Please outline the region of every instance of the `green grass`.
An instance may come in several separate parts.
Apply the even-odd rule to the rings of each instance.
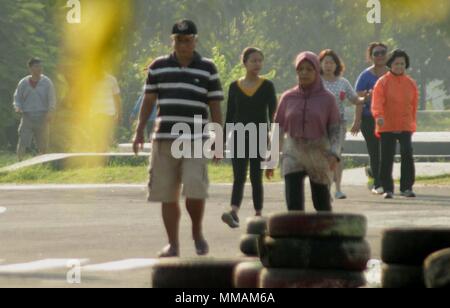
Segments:
[[[450,175],[447,174],[447,175],[436,176],[432,177],[418,177],[416,181],[418,184],[427,185],[450,185]]]
[[[90,168],[87,167],[76,169],[57,170],[49,166],[38,166],[22,169],[15,172],[0,174],[0,184],[142,184],[148,182],[148,177],[147,166],[141,163],[139,165],[130,163],[125,161],[120,163],[114,162],[103,168],[98,167]],[[232,166],[221,162],[220,164],[209,164],[209,177],[211,183],[232,183],[233,179]],[[424,185],[450,185],[450,175],[444,175],[433,177],[417,177],[417,183]],[[0,153],[0,168],[16,162],[15,156],[11,154]],[[281,182],[280,172],[278,169],[272,182]],[[350,161],[345,163],[347,168],[358,167],[354,162]]]
[[[39,166],[23,169],[15,172],[4,174],[0,174],[0,184],[140,184],[148,182],[148,174],[146,166],[134,166],[115,165],[102,168],[87,168],[60,170],[56,170],[48,166]],[[210,164],[209,169],[209,175],[211,183],[232,183],[233,179],[232,169],[231,165],[221,164]],[[279,172],[277,170],[274,182],[281,180]]]
[[[2,152],[0,152],[0,168],[16,163],[17,161],[16,155],[14,154]]]

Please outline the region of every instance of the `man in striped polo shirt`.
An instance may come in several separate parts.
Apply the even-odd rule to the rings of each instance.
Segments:
[[[175,158],[171,151],[172,143],[179,138],[188,138],[191,142],[208,139],[207,135],[195,133],[194,124],[194,118],[201,118],[203,127],[208,123],[208,109],[211,113],[212,122],[222,125],[222,120],[220,103],[223,99],[223,93],[216,67],[212,61],[202,57],[195,51],[197,42],[197,29],[195,24],[187,19],[176,23],[172,29],[173,53],[167,56],[156,59],[150,66],[145,89],[145,98],[140,112],[139,121],[133,145],[134,153],[138,153],[144,142],[144,132],[147,120],[155,103],[158,108],[155,131],[152,137],[153,141],[149,188],[149,202],[162,202],[162,214],[168,237],[170,243],[160,252],[159,257],[174,257],[179,256],[180,189],[183,185],[183,194],[186,198],[186,206],[192,221],[192,231],[197,255],[206,255],[210,251],[202,231],[202,223],[209,184],[206,158]],[[171,129],[178,123],[188,125],[191,129],[191,134],[182,134]]]

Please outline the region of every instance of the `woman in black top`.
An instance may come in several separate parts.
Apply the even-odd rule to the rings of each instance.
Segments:
[[[230,85],[228,99],[228,107],[226,119],[226,124],[241,125],[241,129],[249,124],[255,125],[257,136],[251,136],[247,131],[242,141],[239,141],[237,130],[233,131],[234,147],[232,162],[233,166],[234,180],[231,203],[231,211],[227,212],[222,215],[222,220],[232,228],[239,228],[239,223],[238,212],[242,203],[249,163],[250,165],[250,176],[253,192],[253,199],[256,216],[261,216],[262,212],[264,195],[263,188],[263,173],[261,167],[261,163],[265,158],[265,154],[259,152],[260,144],[260,134],[264,128],[267,134],[269,126],[273,121],[274,115],[277,105],[277,101],[275,89],[272,82],[259,76],[263,66],[264,56],[261,50],[250,47],[245,49],[242,55],[242,62],[246,70],[246,76]],[[261,147],[267,149],[267,138],[265,142]],[[260,126],[260,124],[266,124],[265,128]]]

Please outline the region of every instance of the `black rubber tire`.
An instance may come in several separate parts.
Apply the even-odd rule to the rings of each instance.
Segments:
[[[363,271],[367,268],[367,264],[370,259],[370,249],[369,244],[365,241],[357,240],[311,239],[275,239],[270,237],[266,237],[260,240],[259,247],[260,258],[264,266],[270,268],[290,268],[313,269],[327,269],[353,271]]]
[[[254,235],[250,234],[248,235],[244,235],[241,237],[240,248],[241,252],[247,256],[255,256],[255,257],[259,255],[258,250],[258,244],[260,236],[261,235]]]
[[[365,237],[367,232],[367,220],[364,216],[358,215],[325,213],[309,214],[302,212],[290,212],[288,213],[276,214],[269,217],[267,234],[272,237],[284,237],[307,238],[342,238],[361,239]]]
[[[424,267],[424,275],[425,283],[427,288],[441,288],[450,289],[450,248],[433,253],[425,260]]]
[[[260,275],[260,287],[263,288],[357,288],[365,286],[366,284],[364,273],[360,272],[340,271],[299,270],[289,269],[264,269]]]
[[[400,265],[384,264],[382,268],[382,288],[394,289],[409,288],[425,288],[423,273],[423,267],[419,266],[406,266]]]
[[[247,234],[264,235],[266,234],[267,227],[267,223],[268,219],[263,217],[253,217],[248,219],[247,220]]]
[[[233,288],[233,275],[235,267],[240,263],[247,260],[245,258],[221,259],[205,258],[187,259],[169,258],[171,259],[162,260],[153,267],[152,280],[152,288]]]
[[[234,275],[234,288],[259,288],[259,282],[260,274],[264,267],[260,261],[256,261],[252,262],[245,262],[241,263],[235,268]]]
[[[426,258],[431,254],[437,251],[450,247],[450,229],[391,229],[385,231],[382,238],[382,261],[388,264],[394,264],[416,266],[422,266]]]

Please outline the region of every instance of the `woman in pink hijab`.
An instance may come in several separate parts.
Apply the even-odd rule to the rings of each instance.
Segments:
[[[330,189],[333,178],[333,173],[339,161],[340,153],[339,138],[340,116],[334,96],[324,86],[320,74],[320,62],[318,56],[311,52],[304,52],[298,55],[295,62],[299,85],[283,94],[278,109],[275,120],[280,127],[280,148],[282,149],[281,168],[282,175],[285,180],[287,205],[289,210],[305,211],[305,200],[304,181],[307,175],[310,179],[314,207],[318,211],[332,211]],[[267,170],[266,175],[269,179],[273,177],[273,170]]]

